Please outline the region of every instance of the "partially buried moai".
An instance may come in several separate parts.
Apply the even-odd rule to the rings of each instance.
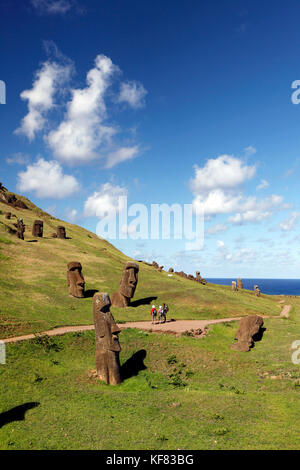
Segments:
[[[236,292],[237,290],[237,286],[236,281],[232,281],[232,291]]]
[[[35,237],[43,237],[43,221],[39,220],[35,220],[32,229],[32,235]]]
[[[120,329],[115,322],[113,316],[110,311],[111,302],[108,293],[95,293],[93,297],[93,311],[96,339],[96,373],[99,378],[108,384],[117,385],[122,382],[120,367],[119,354],[121,350],[121,347],[119,343],[118,334],[120,333]]]
[[[67,284],[69,288],[69,294],[74,297],[81,298],[85,297],[84,296],[85,281],[82,272],[82,266],[80,262],[69,262],[67,266],[68,269],[67,274]]]
[[[231,344],[231,348],[238,351],[242,351],[246,352],[250,350],[254,343],[256,336],[259,332],[264,323],[262,317],[255,315],[244,317],[240,320],[240,326],[235,335],[235,338],[238,342],[232,345]]]
[[[57,238],[63,239],[66,239],[66,231],[64,226],[58,226],[57,229],[57,234],[56,232]]]
[[[112,293],[111,300],[112,306],[121,307],[129,307],[131,298],[133,298],[136,288],[138,280],[139,265],[134,262],[127,262],[124,267],[121,278],[119,290],[113,294]]]

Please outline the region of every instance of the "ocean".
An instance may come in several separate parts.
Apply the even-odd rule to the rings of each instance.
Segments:
[[[300,279],[250,279],[242,278],[243,286],[246,289],[253,290],[254,285],[258,285],[259,288],[263,294],[274,295],[300,295]],[[223,285],[227,285],[231,286],[233,280],[237,282],[237,279],[231,278],[206,278],[207,281],[216,284]]]

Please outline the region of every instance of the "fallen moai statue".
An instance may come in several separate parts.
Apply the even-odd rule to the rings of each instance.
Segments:
[[[264,323],[262,317],[255,315],[250,316],[244,317],[240,320],[240,325],[235,335],[235,339],[237,340],[237,343],[231,345],[231,348],[238,351],[248,352],[253,345],[255,340],[255,336],[260,332],[260,330]]]

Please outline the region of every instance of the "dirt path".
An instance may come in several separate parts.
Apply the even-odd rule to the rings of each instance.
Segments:
[[[207,325],[224,322],[241,320],[239,316],[235,318],[230,318],[206,320],[185,320],[167,321],[166,323],[158,324],[160,323],[153,324],[150,322],[145,321],[137,322],[130,322],[119,324],[120,329],[132,328],[136,328],[147,331],[151,330],[157,332],[170,332],[178,335],[188,330],[195,329],[204,329]],[[77,332],[90,330],[94,330],[94,325],[86,325],[84,326],[71,326],[61,327],[39,333],[38,335],[56,336],[71,332]],[[5,343],[13,343],[26,340],[33,339],[37,336],[34,334],[29,334],[20,336],[8,338],[1,340]]]
[[[120,329],[135,328],[147,331],[151,330],[154,332],[171,333],[179,335],[186,331],[199,329],[203,330],[207,326],[213,324],[235,321],[241,320],[241,317],[236,317],[234,318],[211,319],[207,320],[184,320],[168,321],[165,323],[157,323],[153,324],[149,321],[129,322],[119,324]],[[94,325],[85,325],[81,326],[71,326],[61,327],[39,333],[38,335],[56,336],[71,332],[80,332],[94,329]],[[36,338],[35,333],[26,335],[8,338],[1,340],[5,343],[13,343]],[[282,317],[289,318],[289,312],[291,308],[291,305],[285,305],[282,310],[279,316],[273,317],[263,316],[263,318],[280,318]]]

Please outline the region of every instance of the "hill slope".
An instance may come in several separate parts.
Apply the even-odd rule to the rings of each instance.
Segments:
[[[24,197],[15,195],[17,199],[23,201],[29,209],[9,206],[4,202],[0,202],[0,270],[1,274],[0,293],[0,338],[31,332],[37,332],[57,326],[92,323],[92,295],[97,290],[112,293],[118,289],[123,265],[129,258],[109,243],[81,227],[59,220],[44,212]],[[113,308],[113,313],[117,321],[131,320],[150,320],[150,304],[154,301],[158,305],[165,301],[170,307],[169,317],[184,319],[193,319],[231,317],[252,314],[278,315],[280,310],[277,304],[278,297],[262,295],[259,299],[253,293],[245,290],[233,293],[230,287],[209,284],[205,286],[175,275],[171,277],[165,272],[159,272],[145,263],[140,262],[139,280],[132,306],[126,309]],[[66,283],[66,270],[68,261],[78,261],[82,263],[86,286],[86,297],[82,299],[69,298]],[[23,218],[26,228],[24,241],[9,233],[17,219],[6,220],[4,213],[8,211]],[[38,218],[44,221],[44,237],[38,239],[31,236],[32,223]],[[65,225],[68,239],[64,240],[52,238],[51,233],[56,232],[57,225]]]

